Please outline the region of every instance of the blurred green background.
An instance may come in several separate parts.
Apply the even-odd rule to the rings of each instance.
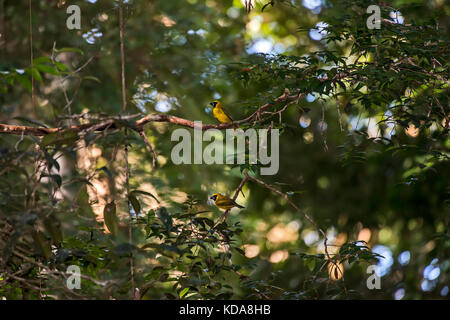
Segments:
[[[232,253],[233,264],[242,266],[241,272],[252,277],[255,285],[266,285],[265,298],[282,298],[286,291],[288,298],[449,299],[450,241],[448,236],[450,167],[447,160],[437,161],[425,152],[432,139],[439,140],[441,151],[448,156],[450,145],[447,132],[437,137],[424,128],[417,135],[395,126],[379,129],[388,139],[394,129],[398,144],[418,147],[399,151],[387,150],[390,145],[372,141],[379,134],[376,122],[381,120],[385,110],[382,103],[374,113],[362,107],[331,99],[323,103],[313,93],[308,95],[283,114],[284,131],[280,138],[280,169],[277,175],[259,177],[267,183],[289,194],[293,202],[310,215],[327,234],[331,253],[347,242],[365,240],[372,251],[385,257],[377,262],[382,276],[380,290],[369,290],[366,285],[368,263],[344,263],[344,279],[331,281],[327,271],[312,259],[306,262],[298,255],[323,253],[323,240],[318,231],[283,199],[258,185],[249,181],[236,201],[247,209],[232,211],[228,217],[229,226],[238,222],[242,232],[233,239],[245,254]],[[340,56],[351,56],[349,43],[326,44],[324,34],[314,28],[330,17],[348,19],[338,1],[305,0],[279,1],[262,9],[266,2],[261,0],[249,14],[239,0],[133,1],[124,2],[127,113],[161,112],[207,123],[216,123],[208,106],[213,99],[220,99],[235,119],[243,119],[252,106],[261,105],[264,99],[277,96],[271,85],[264,81],[244,82],[239,79],[240,70],[245,66],[262,62],[265,57],[257,54],[306,56],[317,50],[333,49]],[[76,76],[70,77],[61,86],[60,77],[42,72],[42,80],[34,78],[34,105],[26,78],[10,86],[4,81],[0,98],[0,123],[21,123],[13,117],[30,117],[53,127],[69,124],[61,116],[69,114],[64,89],[72,101],[70,114],[90,113],[118,116],[122,112],[117,1],[95,1],[33,0],[32,5],[33,57],[51,57],[53,48],[78,48],[52,54],[72,71],[83,66]],[[199,200],[195,207],[208,212],[203,215],[215,221],[221,212],[206,202],[214,191],[232,195],[242,178],[239,168],[225,165],[174,165],[170,159],[170,152],[175,143],[170,141],[171,132],[177,127],[164,123],[153,123],[146,126],[146,132],[157,153],[158,170],[151,171],[151,154],[137,134],[129,135],[130,187],[152,193],[171,211],[190,198]],[[72,149],[64,155],[60,173],[63,181],[62,193],[53,204],[49,200],[36,211],[45,213],[54,205],[64,233],[66,246],[84,248],[92,218],[79,218],[102,212],[102,202],[90,206],[85,184],[63,182],[106,166],[97,181],[103,201],[117,200],[119,217],[125,222],[127,205],[123,198],[123,156],[117,148],[125,142],[120,132],[103,139],[96,137],[88,152]],[[0,0],[0,71],[15,70],[20,76],[30,65],[29,1]],[[390,6],[400,9],[404,23],[420,24],[435,16],[448,39],[449,5],[439,0],[417,1],[390,1]],[[32,180],[3,175],[1,217],[9,220],[13,211],[22,209],[8,207],[14,194],[26,193],[25,186]],[[26,152],[23,160],[6,156],[21,138],[1,135],[2,168],[15,165],[32,172],[33,162]],[[15,267],[2,266],[0,293],[8,298],[27,297],[21,283],[6,279]],[[151,285],[146,298],[171,298],[178,289],[158,278],[162,283]],[[155,255],[151,258],[136,254],[137,273],[166,264],[165,258]],[[81,30],[66,29],[67,6],[76,3],[81,9]],[[256,297],[235,276],[219,280],[230,283],[233,298]],[[125,267],[126,262],[98,264],[87,272],[94,277],[105,268],[119,276]],[[159,206],[152,198],[141,196],[140,200],[144,214]],[[27,138],[18,147],[33,153],[33,141]],[[144,243],[144,232],[135,231],[135,243]],[[88,288],[81,295],[98,297],[94,288]],[[315,276],[323,280],[315,287],[310,284]],[[3,250],[11,237],[3,235],[2,242]],[[92,253],[94,257],[104,259],[103,253]],[[178,271],[172,262],[170,276]],[[95,244],[101,251],[107,245]],[[36,277],[31,273],[24,278]]]

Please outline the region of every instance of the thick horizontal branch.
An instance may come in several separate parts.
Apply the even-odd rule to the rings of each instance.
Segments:
[[[101,131],[107,129],[116,127],[115,121],[126,120],[122,117],[117,117],[119,118],[110,119],[98,122],[75,125],[69,127],[53,128],[37,127],[6,124],[0,124],[0,133],[6,134],[25,135],[43,136],[54,133],[63,133],[69,131],[80,132],[85,130],[88,131]],[[244,123],[251,123],[256,121],[264,110],[276,103],[297,100],[303,95],[299,94],[290,95],[287,89],[284,94],[270,102],[259,107],[253,114],[246,118],[241,120],[228,123],[216,124],[203,124],[197,128],[204,130],[211,129],[217,129],[221,130],[225,129],[232,128],[237,124]],[[194,121],[167,114],[148,114],[135,121],[135,127],[137,132],[141,131],[146,124],[153,122],[165,122],[190,128],[194,128],[195,125]]]

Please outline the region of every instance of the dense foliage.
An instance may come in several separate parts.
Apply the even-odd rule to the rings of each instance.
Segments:
[[[66,28],[68,2],[63,0],[27,2],[0,0],[0,123],[40,128],[36,131],[0,135],[0,297],[7,299],[318,299],[408,299],[447,298],[450,263],[449,212],[450,141],[448,5],[439,0],[393,1],[260,1],[248,12],[240,0],[124,1],[124,26],[126,111],[122,102],[118,1],[77,1],[81,9],[81,30]],[[267,105],[257,119],[240,123],[241,128],[272,128],[280,130],[280,171],[274,176],[259,176],[258,165],[175,165],[171,160],[171,133],[180,126],[165,121],[138,126],[135,121],[148,114],[166,114],[216,125],[207,103],[219,98],[235,119],[245,119]],[[246,209],[231,211],[224,221],[215,224],[221,212],[206,201],[214,191],[236,196]],[[381,273],[381,289],[368,290],[366,267],[377,263]],[[66,287],[68,266],[79,265],[82,276],[81,290]],[[382,18],[380,29],[367,28],[368,5],[379,4]]]

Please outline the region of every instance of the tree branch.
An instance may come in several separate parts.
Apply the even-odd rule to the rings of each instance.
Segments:
[[[242,189],[245,184],[248,180],[249,179],[246,172],[244,170],[244,178],[243,178],[235,192],[235,193],[232,199],[233,199],[234,202],[237,198],[240,192],[242,192]],[[228,209],[217,219],[214,225],[215,227],[221,221],[225,219],[228,214],[230,210],[231,209]]]
[[[153,147],[152,146],[145,133],[144,130],[139,130],[141,131],[138,131],[140,136],[141,136],[145,143],[148,147],[150,150],[152,154],[152,169],[153,171],[156,167],[156,160],[157,156],[155,152]]]
[[[97,131],[102,131],[108,128],[117,128],[115,122],[131,118],[129,117],[118,116],[101,122],[89,123],[67,127],[54,128],[38,127],[25,126],[8,124],[0,124],[0,133],[7,134],[26,135],[43,136],[54,133],[63,133],[69,131],[79,132],[93,127]],[[233,128],[234,125],[244,123],[255,123],[263,111],[276,103],[283,102],[288,102],[298,100],[301,95],[297,94],[290,95],[287,89],[284,94],[275,99],[271,102],[265,104],[261,106],[250,116],[241,120],[228,123],[214,124],[202,124],[200,128],[203,130],[214,129],[225,130],[223,129]],[[190,128],[194,128],[194,121],[167,114],[155,114],[147,114],[134,122],[135,130],[139,132],[147,124],[153,122],[165,122]]]
[[[246,170],[243,170],[244,177],[236,190],[232,199],[235,201],[242,190],[243,187],[248,180],[253,181],[261,185],[265,188],[277,194],[287,201],[295,210],[303,215],[320,233],[324,239],[323,243],[324,245],[324,250],[326,258],[329,260],[331,259],[330,255],[328,251],[328,239],[325,233],[309,215],[298,207],[296,204],[289,199],[288,195],[273,187],[269,185],[263,181],[257,178],[250,176]],[[230,210],[230,209],[224,212],[215,222],[214,227],[218,225],[218,223],[225,219]]]
[[[244,174],[247,179],[255,182],[263,186],[273,192],[279,195],[289,203],[293,208],[304,216],[322,235],[324,238],[324,248],[327,259],[331,259],[327,249],[327,241],[328,241],[327,237],[325,233],[308,214],[302,210],[289,199],[288,195],[269,185],[264,182],[263,181],[256,178],[248,175],[249,174],[245,171],[244,170]]]

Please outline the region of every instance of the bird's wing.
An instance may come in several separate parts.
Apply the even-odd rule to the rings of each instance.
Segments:
[[[224,108],[222,108],[223,113],[233,122],[233,121],[232,117],[228,114]]]
[[[215,202],[216,205],[221,206],[226,206],[233,205],[233,203],[231,199],[225,198],[221,198],[223,199],[217,199]]]
[[[230,207],[235,206],[239,208],[244,208],[244,207],[238,204],[233,200],[229,198],[222,198],[224,199],[219,199],[215,201],[216,205],[221,206],[228,206]]]
[[[232,200],[234,205],[239,208],[243,208],[245,207],[238,204],[234,201]]]

